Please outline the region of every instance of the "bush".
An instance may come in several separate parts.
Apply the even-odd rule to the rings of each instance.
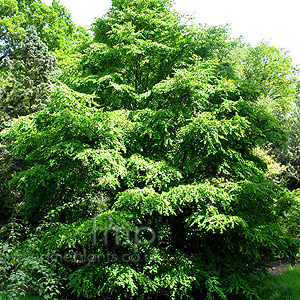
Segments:
[[[28,237],[23,243],[22,240],[26,237],[22,236],[20,232],[24,232],[26,228],[21,224],[14,221],[1,228],[1,234],[7,237],[5,242],[1,243],[0,248],[0,255],[1,259],[0,264],[0,272],[1,276],[0,287],[0,294],[3,299],[20,299],[20,296],[25,296],[28,290],[32,289],[45,299],[51,299],[59,294],[58,286],[59,284],[59,277],[53,272],[54,265],[37,252],[37,240],[35,236]]]

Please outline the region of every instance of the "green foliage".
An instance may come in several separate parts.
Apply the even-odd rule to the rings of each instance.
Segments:
[[[26,228],[16,222],[12,222],[2,227],[0,232],[2,241],[5,240],[0,246],[0,258],[1,256],[0,269],[1,278],[0,285],[0,293],[1,299],[20,299],[20,295],[24,297],[30,287],[45,299],[51,299],[60,293],[58,288],[59,276],[53,271],[54,267],[53,263],[42,256],[37,251],[37,241],[35,236],[28,236],[26,242],[22,243],[23,238],[26,233]]]
[[[4,58],[8,56],[11,58],[14,56],[14,52],[25,34],[26,29],[30,26],[32,26],[36,28],[40,37],[45,44],[49,47],[50,51],[65,47],[69,42],[75,30],[75,26],[71,20],[70,15],[63,6],[59,4],[59,1],[53,1],[52,6],[48,7],[46,4],[39,0],[28,0],[24,1],[10,0],[0,0],[0,13],[1,17],[0,26],[0,38],[1,42],[0,51],[0,57],[1,63]]]
[[[13,0],[6,1],[2,0],[0,3],[0,9],[1,19],[0,23],[1,37],[0,55],[1,61],[5,57],[13,52],[16,41],[19,41],[21,37],[25,32],[25,29],[20,26],[25,20],[25,15],[19,9],[17,1]]]
[[[93,23],[94,39],[90,45],[87,35],[83,34],[68,51],[76,51],[69,60],[65,60],[66,53],[58,52],[63,70],[60,75],[63,84],[56,80],[51,89],[51,100],[45,109],[17,119],[0,136],[10,142],[12,157],[24,162],[10,180],[10,192],[15,195],[14,211],[17,217],[27,220],[35,230],[31,239],[25,236],[19,247],[24,247],[34,240],[35,250],[42,254],[49,254],[56,258],[53,267],[60,276],[60,284],[77,296],[86,298],[101,297],[146,299],[164,297],[168,299],[228,299],[234,295],[243,295],[249,299],[258,299],[256,284],[266,271],[266,262],[279,256],[294,262],[300,244],[284,221],[286,216],[297,203],[294,195],[266,177],[269,160],[253,151],[271,143],[277,145],[286,139],[278,118],[257,100],[265,92],[257,86],[257,76],[246,83],[238,65],[230,62],[230,55],[238,44],[229,40],[226,27],[192,27],[182,23],[179,15],[172,11],[171,2],[164,0],[115,0],[107,15]]]
[[[175,73],[184,78],[180,78],[185,85],[185,68],[194,63],[193,56],[208,51],[201,49],[210,47],[210,53],[202,56],[209,57],[216,57],[220,43],[224,49],[231,47],[226,28],[216,28],[206,27],[192,28],[182,23],[179,15],[171,11],[169,1],[154,1],[145,6],[144,1],[137,0],[133,9],[132,4],[125,1],[114,4],[105,17],[96,20],[92,27],[95,37],[92,44],[87,48],[80,64],[82,75],[71,82],[70,86],[78,91],[96,95],[96,101],[103,107],[113,109],[125,108],[131,110],[154,106],[156,110],[160,99],[152,100],[150,91],[153,87],[153,92],[162,87],[165,79],[172,84],[178,82],[168,80],[169,77],[173,78],[174,74],[177,69],[184,71]],[[215,48],[211,44],[215,40],[217,35],[220,40]],[[204,71],[205,66],[209,69],[212,65],[204,64],[199,69]],[[198,45],[205,40],[205,45]],[[116,7],[122,7],[121,11]]]
[[[53,0],[51,6],[46,6],[43,2],[39,1],[31,1],[30,6],[26,9],[25,13],[26,17],[26,23],[31,26],[35,27],[39,35],[42,40],[48,47],[50,51],[67,47],[74,35],[76,27],[71,19],[71,15],[66,9],[59,1]]]
[[[241,64],[241,72],[239,75],[242,81],[256,91],[259,96],[259,103],[268,111],[280,118],[286,116],[292,109],[295,102],[297,102],[300,87],[299,82],[299,70],[292,65],[292,60],[288,52],[283,49],[278,49],[264,42],[255,48],[249,47],[237,51],[245,53],[239,56],[243,58]]]
[[[253,150],[253,154],[259,157],[260,158],[266,163],[267,167],[266,173],[266,177],[273,180],[279,181],[279,177],[285,170],[286,172],[287,167],[276,161],[275,155],[271,155],[269,154],[270,150],[266,150],[258,147],[257,148]]]
[[[285,144],[280,147],[273,149],[273,153],[279,161],[287,167],[285,172],[281,175],[281,181],[291,190],[297,190],[300,186],[299,152],[300,143],[299,142],[299,129],[300,131],[299,122],[300,118],[299,113],[297,107],[292,115],[286,120],[285,124],[285,128],[288,134],[289,138]]]
[[[130,188],[137,187],[150,186],[159,191],[166,189],[170,186],[175,184],[179,182],[182,177],[180,171],[170,166],[164,161],[155,162],[150,160],[151,159],[143,158],[141,155],[135,154],[128,159],[127,167],[129,171],[126,177],[126,185]]]
[[[56,65],[56,61],[54,57],[50,55],[47,47],[40,39],[34,29],[30,28],[26,30],[26,35],[16,48],[14,52],[14,59],[5,58],[6,74],[0,94],[0,128],[2,129],[8,126],[12,118],[16,118],[23,115],[27,115],[35,111],[40,110],[46,106],[49,99],[49,88],[50,76]],[[1,164],[1,172],[0,170],[1,182],[0,190],[1,196],[1,203],[4,208],[2,212],[7,218],[14,210],[13,206],[15,195],[8,190],[8,181],[16,171],[20,171],[20,166],[23,162],[22,158],[14,158],[11,154],[9,145],[5,139],[1,139],[1,150],[0,154]]]
[[[125,128],[129,123],[124,112],[103,112],[93,108],[89,108],[78,101],[68,89],[55,92],[55,98],[48,109],[40,112],[27,119],[20,119],[11,126],[10,131],[11,137],[15,140],[14,155],[24,157],[26,161],[26,167],[12,179],[11,185],[18,188],[24,189],[24,202],[20,211],[30,218],[38,212],[45,213],[51,208],[77,196],[82,196],[86,193],[92,193],[100,188],[112,192],[119,188],[120,182],[127,172],[125,167],[126,161],[122,156],[125,150],[124,142]],[[71,100],[66,106],[59,100],[60,96]],[[25,132],[32,132],[30,141],[22,138]],[[43,200],[48,197],[47,203]]]
[[[229,29],[230,29],[228,24],[224,26],[209,26],[205,23],[204,25],[200,24],[200,30],[194,30],[194,38],[191,43],[191,48],[193,48],[196,55],[202,58],[211,58],[216,57],[221,60],[225,59],[229,55],[230,51],[236,47],[239,43],[239,40],[232,40],[229,35]],[[225,63],[222,67],[226,66]]]
[[[6,113],[11,117],[16,117],[22,115],[26,115],[45,107],[47,100],[47,90],[49,83],[49,77],[56,67],[56,61],[55,57],[51,56],[46,45],[41,41],[34,29],[31,28],[26,31],[26,35],[14,52],[15,60],[6,59],[6,65],[8,76],[6,79],[4,90],[1,94],[1,110]]]
[[[241,172],[249,172],[245,166],[247,164],[241,155],[244,151],[247,156],[247,150],[248,142],[245,138],[245,130],[248,125],[247,120],[237,115],[233,118],[229,120],[224,119],[218,120],[211,114],[207,112],[203,112],[191,120],[191,123],[181,129],[179,133],[179,139],[183,140],[179,154],[184,157],[182,162],[184,169],[187,173],[198,173],[205,178],[217,176],[229,176],[234,172],[233,177],[244,178]]]
[[[295,197],[291,207],[285,212],[281,219],[281,222],[285,229],[294,237],[299,238],[300,234],[299,218],[300,216],[300,204],[299,189],[298,189],[293,192],[293,193]]]
[[[19,170],[19,163],[22,162],[17,160],[15,161],[11,160],[10,152],[6,144],[1,139],[0,156],[0,190],[1,208],[0,212],[1,220],[8,220],[14,208],[13,202],[11,198],[11,193],[8,187],[8,183],[11,178],[11,175],[14,171]]]

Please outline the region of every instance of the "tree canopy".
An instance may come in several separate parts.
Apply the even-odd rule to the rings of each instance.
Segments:
[[[13,222],[7,224],[14,238],[3,229],[0,233],[7,246],[0,251],[10,257],[13,248],[20,265],[4,267],[0,290],[15,291],[14,271],[22,271],[29,285],[47,297],[58,295],[60,289],[84,298],[103,297],[143,299],[200,299],[227,299],[243,295],[249,300],[259,296],[254,284],[266,273],[267,262],[278,257],[294,262],[299,249],[299,241],[291,233],[283,220],[296,204],[296,196],[270,176],[269,166],[275,162],[267,153],[267,144],[279,146],[288,139],[279,114],[286,113],[297,96],[298,81],[288,58],[278,50],[264,44],[254,49],[230,38],[226,26],[217,27],[189,25],[172,8],[172,2],[165,0],[114,0],[107,14],[93,23],[93,41],[85,35],[79,48],[67,48],[66,53],[77,51],[71,60],[60,54],[61,64],[64,68],[52,81],[47,104],[43,109],[31,110],[32,103],[19,102],[27,109],[22,118],[15,115],[11,124],[2,131],[1,137],[9,148],[8,161],[17,165],[6,178],[4,191],[11,202]],[[38,73],[46,80],[53,67],[54,60],[33,30],[19,42],[21,49],[34,41],[39,45],[38,54],[28,60],[36,65],[43,58],[46,62]],[[12,73],[24,80],[25,76],[17,66],[25,64],[27,57],[20,56]],[[260,101],[269,98],[281,107],[275,113]],[[17,242],[14,233],[21,222],[27,225],[28,233],[20,226],[23,235]],[[40,288],[37,280],[48,288]],[[28,88],[25,84],[22,93]]]
[[[243,70],[241,75],[247,83],[252,85],[252,88],[258,92],[261,103],[266,106],[268,110],[272,112],[279,117],[283,118],[286,114],[291,112],[295,103],[299,97],[299,70],[292,65],[292,59],[284,49],[278,49],[264,42],[255,48],[249,47],[241,51],[246,51],[246,55],[243,61]]]
[[[55,57],[50,54],[47,47],[40,39],[35,29],[30,28],[26,30],[26,34],[16,49],[14,55],[14,59],[6,58],[5,63],[6,71],[8,75],[1,97],[1,101],[2,111],[6,113],[11,117],[15,117],[29,114],[40,109],[43,105],[46,106],[47,96],[47,88],[49,85],[49,77],[57,65]]]
[[[64,47],[71,39],[75,29],[75,24],[71,21],[70,16],[65,7],[59,4],[59,1],[53,1],[51,6],[48,7],[45,3],[40,0],[27,0],[23,1],[15,0],[0,0],[0,13],[1,17],[0,24],[0,61],[2,62],[5,57],[12,56],[17,46],[18,46],[24,35],[28,26],[35,27],[41,39],[48,47],[50,51]]]

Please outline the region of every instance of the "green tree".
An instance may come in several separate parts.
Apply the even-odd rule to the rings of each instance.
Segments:
[[[40,110],[46,106],[49,100],[49,85],[51,72],[56,68],[56,61],[55,57],[51,56],[46,45],[39,38],[35,30],[30,28],[26,31],[26,35],[20,43],[14,54],[15,59],[6,58],[6,77],[3,83],[3,89],[0,93],[0,128],[2,129],[8,126],[9,122],[14,118],[30,114],[33,112]],[[9,217],[14,210],[14,206],[16,195],[10,192],[8,185],[8,181],[16,171],[19,171],[24,159],[17,159],[11,156],[10,145],[5,139],[1,139],[0,158],[1,162],[0,173],[1,182],[0,187],[0,194],[2,207],[1,212],[3,219]]]
[[[2,136],[11,140],[13,157],[25,159],[22,168],[10,181],[11,192],[19,196],[16,213],[33,225],[44,220],[45,228],[41,230],[35,249],[44,253],[59,254],[69,259],[58,260],[60,273],[64,275],[68,289],[88,299],[99,295],[122,299],[164,296],[168,299],[227,299],[233,295],[244,295],[250,299],[256,296],[255,283],[266,270],[265,262],[278,256],[293,261],[299,249],[299,244],[280,224],[281,219],[295,201],[291,193],[266,177],[267,163],[256,155],[254,150],[271,142],[278,143],[286,138],[277,118],[258,103],[243,81],[226,71],[223,54],[219,56],[215,48],[206,55],[197,53],[197,38],[203,33],[203,29],[182,25],[179,15],[173,12],[170,0],[114,0],[108,14],[94,23],[95,40],[85,51],[76,71],[71,76],[74,80],[65,79],[69,86],[57,82],[52,88],[51,101],[46,109],[17,120]],[[220,36],[223,46],[228,38]],[[208,36],[202,45],[209,45]]]
[[[292,191],[300,188],[300,170],[299,166],[300,160],[299,154],[300,146],[299,136],[300,132],[300,117],[297,109],[295,109],[294,113],[290,116],[288,120],[286,120],[285,125],[288,136],[288,140],[286,144],[282,145],[282,147],[275,148],[273,151],[277,158],[282,164],[286,165],[287,168],[281,179],[285,186],[286,186]]]
[[[0,11],[1,15],[0,28],[0,32],[1,44],[0,49],[1,57],[0,55],[1,60],[12,53],[16,45],[20,38],[24,33],[25,29],[20,26],[25,20],[24,14],[20,12],[17,1],[12,0],[10,1],[6,1],[2,0],[0,3]]]
[[[259,102],[267,109],[282,120],[285,116],[293,110],[293,105],[298,101],[300,89],[299,78],[299,70],[293,66],[291,57],[290,57],[288,52],[283,49],[279,49],[264,42],[254,48],[250,46],[238,49],[237,52],[241,58],[234,57],[239,61],[240,78],[251,88],[259,95]]]
[[[242,53],[239,65],[240,67],[240,77],[244,83],[254,90],[257,95],[257,99],[258,103],[277,118],[279,119],[282,127],[286,132],[288,137],[286,143],[279,145],[271,145],[268,150],[275,155],[277,160],[287,166],[286,170],[280,177],[282,181],[289,189],[293,190],[298,187],[298,180],[299,176],[297,155],[298,151],[298,141],[299,119],[297,109],[299,101],[300,85],[299,69],[293,66],[291,57],[288,52],[283,49],[278,49],[266,43],[264,43],[254,48],[249,46],[245,48],[241,48],[236,52]]]
[[[60,5],[58,1],[53,1],[52,6],[48,7],[46,4],[39,0],[27,0],[23,1],[13,0],[0,0],[0,14],[1,18],[0,23],[0,61],[2,62],[5,57],[9,56],[11,57],[22,39],[28,26],[34,26],[43,42],[47,45],[50,51],[51,51],[65,47],[70,42],[75,31],[75,26],[70,18],[70,13],[68,13],[64,6]]]
[[[1,110],[8,114],[11,117],[15,117],[29,114],[42,108],[47,102],[47,89],[49,86],[49,77],[56,67],[56,59],[48,52],[48,48],[39,38],[35,29],[28,29],[24,38],[15,51],[13,60],[6,58],[6,67],[8,75],[3,92],[1,94]]]

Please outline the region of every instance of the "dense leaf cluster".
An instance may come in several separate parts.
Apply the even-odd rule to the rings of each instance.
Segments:
[[[75,26],[70,17],[70,13],[67,12],[64,6],[60,5],[58,1],[53,1],[52,6],[48,6],[43,2],[39,0],[26,0],[22,1],[14,0],[0,0],[0,13],[1,17],[0,24],[0,63],[7,56],[12,57],[14,56],[14,52],[21,41],[29,25],[30,26],[35,27],[38,32],[40,37],[44,43],[46,43],[50,50],[60,49],[66,46],[74,34]]]
[[[50,54],[46,45],[39,38],[35,29],[29,28],[26,33],[26,35],[17,47],[14,53],[14,60],[7,58],[5,60],[6,72],[7,76],[1,95],[1,109],[4,114],[11,118],[29,114],[33,112],[41,109],[46,106],[48,98],[47,89],[49,86],[49,76],[54,70],[57,64],[55,57]]]
[[[281,105],[295,96],[296,78],[284,82],[292,91],[283,92],[276,88],[282,81],[274,82],[269,91],[267,81],[262,86],[258,83],[261,70],[252,52],[238,41],[230,41],[225,27],[191,26],[183,23],[179,15],[172,11],[172,2],[165,0],[113,0],[110,12],[93,23],[94,39],[78,49],[70,67],[62,63],[63,70],[53,82],[49,94],[50,100],[44,109],[15,119],[0,135],[8,142],[10,153],[6,155],[20,162],[9,179],[9,193],[15,216],[29,223],[30,231],[21,235],[15,247],[20,255],[22,248],[29,244],[35,245],[30,254],[42,258],[36,266],[37,273],[35,277],[29,271],[35,259],[21,256],[20,266],[14,266],[15,270],[23,270],[24,280],[33,288],[37,277],[54,295],[59,291],[53,287],[52,275],[60,288],[86,298],[103,297],[145,299],[230,299],[235,295],[244,295],[249,299],[258,298],[254,283],[266,272],[267,262],[278,257],[294,261],[299,249],[299,242],[284,220],[297,202],[293,194],[277,184],[269,168],[274,161],[263,149],[272,142],[276,147],[286,139],[280,120],[288,104],[276,112],[261,102],[268,97]],[[234,58],[239,53],[252,53],[253,65],[250,69]],[[1,289],[14,287],[12,273],[5,265],[5,280],[1,280]],[[44,67],[34,75],[36,88],[39,84],[39,75],[47,78],[51,71]],[[15,246],[7,242],[0,250],[6,255]],[[29,61],[34,64],[45,48],[41,47]],[[47,298],[46,288],[36,289]],[[8,241],[11,237],[3,235],[2,240]],[[23,285],[17,283],[14,290]],[[293,76],[287,71],[286,78]],[[268,57],[263,55],[266,64]]]

